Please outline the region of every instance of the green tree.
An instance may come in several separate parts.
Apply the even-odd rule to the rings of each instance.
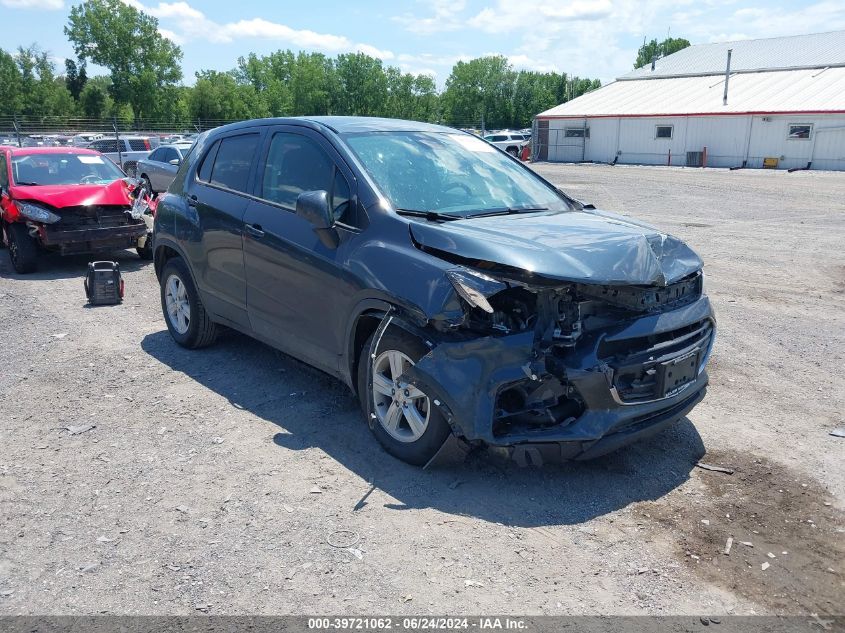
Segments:
[[[48,54],[34,44],[25,48],[20,46],[14,59],[19,73],[19,105],[21,114],[33,117],[60,116],[72,116],[75,112],[75,103],[62,78],[55,77],[55,67]]]
[[[189,113],[192,118],[208,121],[229,121],[262,117],[268,115],[266,105],[252,85],[237,82],[233,72],[220,72],[208,70],[197,73],[197,81],[188,98]]]
[[[529,71],[520,71],[517,75],[514,86],[512,127],[521,128],[529,126],[534,117],[539,113],[565,101],[567,79],[566,75],[552,72],[544,73]]]
[[[331,93],[334,77],[334,66],[332,60],[320,53],[309,53],[299,52],[291,70],[290,84],[291,114],[298,116],[305,115],[316,116],[329,114],[331,105]]]
[[[387,89],[387,96],[384,115],[389,117],[425,121],[432,121],[436,119],[437,111],[437,96],[435,83],[431,77],[424,75],[415,75],[407,73],[402,73],[400,69],[388,66],[385,70]]]
[[[387,80],[381,60],[359,52],[338,55],[334,64],[334,79],[332,83],[331,106],[331,114],[365,116],[378,116],[386,113],[387,95]]]
[[[513,93],[516,74],[504,56],[491,56],[473,59],[467,62],[460,61],[454,66],[450,75],[446,82],[446,88],[441,98],[444,115],[447,121],[455,125],[480,125],[482,118],[487,128],[499,128],[511,126],[513,119]]]
[[[73,60],[65,59],[65,83],[67,88],[75,100],[78,101],[81,93],[87,81],[87,74],[85,61],[78,64]]]
[[[182,57],[181,49],[158,32],[158,20],[119,0],[86,0],[82,4],[72,7],[68,24],[63,30],[73,45],[77,57],[82,61],[89,60],[110,70],[111,78],[111,95],[118,104],[129,104],[136,121],[153,110],[156,102],[165,87],[175,85],[183,77],[179,63]]]
[[[112,113],[113,102],[109,94],[109,90],[111,82],[109,78],[100,76],[101,77],[94,77],[87,81],[80,94],[79,100],[81,112],[85,117],[93,119],[104,119]]]
[[[670,55],[691,45],[688,40],[681,38],[672,38],[670,37],[658,43],[656,39],[646,42],[639,48],[637,58],[634,65],[635,69],[648,65],[654,60]]]
[[[0,96],[0,116],[11,116],[19,113],[22,107],[21,80],[21,74],[15,59],[12,55],[0,48]]]
[[[238,59],[238,67],[234,72],[234,76],[238,83],[251,85],[256,94],[260,95],[271,115],[280,116],[291,114],[292,102],[290,91],[290,84],[295,58],[293,53],[289,50],[281,50],[264,57],[259,57],[252,52],[247,58],[242,57]]]

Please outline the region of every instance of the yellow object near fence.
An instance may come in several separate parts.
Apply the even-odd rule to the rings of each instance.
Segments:
[[[765,157],[763,161],[763,168],[772,169],[778,168],[779,158],[775,157]]]

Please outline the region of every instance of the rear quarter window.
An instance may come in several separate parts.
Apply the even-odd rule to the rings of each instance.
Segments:
[[[129,139],[128,142],[131,151],[146,151],[150,148],[148,140],[142,139]]]

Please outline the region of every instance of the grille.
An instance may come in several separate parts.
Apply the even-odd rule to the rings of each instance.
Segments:
[[[713,333],[713,326],[709,318],[672,331],[641,337],[616,341],[603,341],[599,347],[599,355],[614,371],[614,385],[621,400],[627,403],[643,402],[660,398],[664,390],[661,369],[662,364],[700,349],[699,362],[703,364],[711,344]]]
[[[50,226],[55,231],[67,231],[97,228],[107,228],[124,226],[136,223],[127,212],[129,207],[117,206],[102,206],[92,205],[66,208],[59,211],[60,221]]]
[[[583,296],[600,300],[615,306],[639,312],[664,311],[681,307],[697,300],[702,295],[702,277],[700,272],[665,287],[651,286],[647,287],[633,286],[605,286],[579,285],[579,293]]]

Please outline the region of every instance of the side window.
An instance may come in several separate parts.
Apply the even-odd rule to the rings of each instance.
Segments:
[[[90,146],[90,148],[103,153],[117,153],[118,149],[117,141],[114,139],[104,139],[93,142]]]
[[[167,163],[175,159],[179,159],[179,155],[175,149],[170,147],[160,148],[160,150],[155,151],[161,151],[161,161]]]
[[[209,182],[211,176],[211,172],[218,149],[220,145],[220,141],[216,141],[206,154],[200,167],[197,176],[198,179],[205,182]]]
[[[298,134],[282,132],[274,135],[271,142],[263,175],[261,194],[262,198],[291,210],[295,209],[297,197],[304,191],[324,190],[332,194],[334,164],[322,148],[309,138]],[[348,201],[348,184],[345,195]]]
[[[162,155],[163,149],[155,149],[148,157],[148,161],[163,161],[163,153]]]
[[[221,139],[210,177],[211,184],[246,193],[251,165],[254,159],[260,135],[256,134],[245,134]]]
[[[655,129],[655,139],[671,139],[673,136],[673,126],[669,125],[658,125]]]
[[[8,188],[9,184],[8,172],[7,165],[7,161],[6,157],[4,153],[0,153],[0,187],[3,187],[4,189]]]

